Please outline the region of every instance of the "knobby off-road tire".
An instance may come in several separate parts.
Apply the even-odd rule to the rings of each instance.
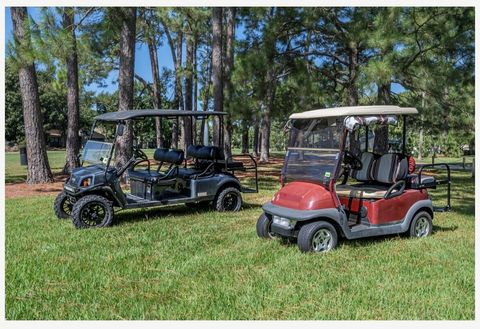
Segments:
[[[232,187],[227,187],[220,192],[215,199],[213,203],[215,210],[220,212],[229,211],[235,212],[240,210],[242,205],[242,198],[241,193],[238,188]]]
[[[54,212],[58,219],[68,219],[71,217],[73,205],[71,198],[68,194],[63,191],[62,192],[58,194],[54,202]]]
[[[259,217],[256,224],[256,228],[257,236],[261,238],[267,239],[271,239],[276,237],[276,235],[272,232],[271,231],[271,227],[272,221],[269,217],[264,214],[266,213],[262,213]]]
[[[335,228],[330,223],[323,221],[318,221],[302,226],[300,230],[298,235],[297,244],[299,248],[302,252],[327,252],[335,248],[338,242],[338,234]]]
[[[432,232],[433,228],[432,219],[431,215],[425,211],[421,211],[416,214],[412,221],[408,232],[408,236],[413,237],[424,237],[429,236]]]
[[[107,199],[98,195],[87,195],[78,200],[73,207],[72,213],[73,223],[76,228],[91,228],[96,227],[98,228],[110,226],[113,221],[114,213],[112,203]]]

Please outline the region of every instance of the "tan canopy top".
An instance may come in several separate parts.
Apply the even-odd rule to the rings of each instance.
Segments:
[[[377,105],[375,106],[361,106],[343,107],[320,109],[308,111],[297,113],[292,114],[289,118],[292,119],[311,119],[331,117],[361,116],[368,115],[395,115],[418,114],[417,108],[409,108],[396,106],[386,105]]]

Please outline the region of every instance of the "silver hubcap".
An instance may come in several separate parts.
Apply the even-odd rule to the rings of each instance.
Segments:
[[[427,218],[423,217],[420,217],[417,221],[415,225],[415,235],[418,237],[423,237],[429,234],[429,224]]]
[[[328,251],[332,248],[332,244],[333,240],[331,232],[327,229],[322,228],[315,233],[312,239],[312,246],[314,251],[319,252],[323,252]]]

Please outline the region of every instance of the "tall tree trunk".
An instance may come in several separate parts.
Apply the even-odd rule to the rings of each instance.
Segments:
[[[266,91],[264,108],[262,112],[261,131],[261,142],[260,157],[259,162],[268,162],[270,154],[269,150],[270,144],[271,120],[271,116],[273,109],[276,88],[275,73],[273,67],[273,58],[270,62],[269,68],[267,70],[267,89]]]
[[[422,160],[423,159],[424,139],[423,117],[423,113],[425,108],[425,92],[422,92],[422,102],[421,107],[422,105],[422,111],[420,115],[420,129],[419,133],[418,152],[418,160]]]
[[[248,153],[249,147],[249,130],[248,121],[244,119],[242,121],[242,146],[241,153]]]
[[[235,30],[235,23],[236,7],[226,7],[226,49],[224,68],[225,108],[228,115],[225,119],[224,138],[224,147],[225,157],[230,157],[232,154],[232,135],[233,131],[232,120],[233,111],[231,107],[233,95],[233,87],[231,79],[234,66],[234,52]]]
[[[259,120],[260,121],[258,117],[254,115],[254,122],[253,141],[253,152],[256,158],[257,157],[259,156],[259,146],[260,124]]]
[[[155,38],[150,35],[147,39],[151,67],[153,82],[152,88],[153,90],[153,104],[155,109],[161,109],[161,101],[162,103],[161,95],[161,91],[160,76],[158,66],[158,56]],[[156,142],[157,148],[162,148],[164,143],[160,117],[155,117]]]
[[[136,25],[136,8],[121,8],[122,18],[122,25],[120,39],[120,55],[119,80],[119,111],[124,111],[133,109],[134,79],[134,65],[135,47]],[[128,121],[123,136],[118,137],[118,143],[116,153],[117,167],[123,166],[130,158],[132,154],[133,135],[132,126],[132,122]]]
[[[349,74],[348,89],[347,87],[348,93],[348,102],[350,106],[354,106],[358,105],[358,93],[356,83],[357,78],[358,56],[358,51],[356,43],[351,42],[349,49]]]
[[[193,111],[193,87],[194,55],[194,38],[190,34],[187,38],[186,51],[186,61],[185,68],[186,66],[185,87],[185,111]],[[192,144],[192,122],[190,117],[184,117],[183,120],[182,131],[183,129],[182,139],[182,143],[185,150],[187,146]]]
[[[194,40],[194,49],[193,54],[194,58],[193,63],[193,85],[194,83],[193,90],[193,111],[197,112],[198,108],[198,82],[197,61],[197,55],[198,37],[199,36],[195,35]],[[193,129],[192,144],[197,144],[197,121],[194,117],[192,123]]]
[[[176,45],[173,50],[175,55],[174,58],[175,80],[175,85],[174,89],[175,93],[174,98],[174,109],[179,110],[183,110],[183,103],[182,90],[181,75],[183,48],[183,33],[178,31],[177,36]],[[178,148],[179,136],[179,128],[178,121],[174,119],[172,129],[172,145],[174,148]]]
[[[11,7],[11,12],[16,53],[17,58],[20,62],[19,75],[20,90],[22,99],[23,112],[28,163],[27,172],[27,184],[47,183],[53,181],[53,176],[51,172],[48,160],[43,130],[43,122],[40,108],[36,72],[34,63],[25,58],[25,51],[31,50],[31,43],[29,27],[28,15],[26,7]]]
[[[212,58],[213,87],[214,111],[223,111],[223,95],[222,62],[222,25],[223,11],[221,7],[212,7],[212,31],[213,35]],[[219,139],[219,121],[218,117],[214,117],[213,136],[213,144],[218,146],[222,145]]]
[[[378,125],[374,132],[375,134],[373,152],[377,154],[383,154],[388,152],[388,136],[389,132],[388,125]],[[391,83],[386,83],[379,86],[378,89],[377,102],[381,105],[390,105],[391,101],[391,96],[390,91]]]
[[[80,118],[79,99],[78,70],[78,62],[76,40],[74,25],[74,8],[64,8],[63,15],[63,26],[66,31],[69,31],[68,46],[69,51],[66,59],[67,75],[67,94],[68,122],[66,146],[66,163],[63,170],[66,174],[72,169],[78,167],[80,164],[78,156],[81,143],[79,133],[80,126],[79,122]]]
[[[212,65],[211,61],[209,61],[208,68],[208,76],[206,80],[205,78],[205,83],[203,92],[202,107],[202,111],[204,112],[208,111],[208,107],[210,99],[211,78],[212,74]],[[200,144],[204,145],[208,145],[208,135],[205,139],[205,131],[206,127],[205,126],[207,122],[204,116],[201,121],[200,136]]]

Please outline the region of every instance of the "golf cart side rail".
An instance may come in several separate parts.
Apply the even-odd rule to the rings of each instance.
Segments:
[[[437,180],[435,186],[447,184],[447,204],[445,207],[441,208],[436,207],[435,210],[440,211],[450,211],[451,209],[451,175],[450,166],[446,163],[436,163],[434,164],[428,164],[420,165],[419,171],[418,174],[418,184],[417,189],[422,189],[430,187],[432,187],[421,183],[422,173],[425,168],[433,168],[441,166],[446,168],[447,172],[447,180]]]
[[[249,153],[240,153],[242,154],[238,154],[232,155],[226,158],[225,163],[225,170],[232,172],[233,175],[236,170],[248,171],[253,170],[255,171],[255,189],[253,190],[245,189],[246,192],[252,192],[257,193],[259,192],[258,177],[258,166],[257,162],[254,157]],[[241,157],[247,157],[251,160],[251,164],[252,165],[248,166],[243,165],[243,169],[228,168],[228,164],[231,159],[232,161],[234,156]]]

